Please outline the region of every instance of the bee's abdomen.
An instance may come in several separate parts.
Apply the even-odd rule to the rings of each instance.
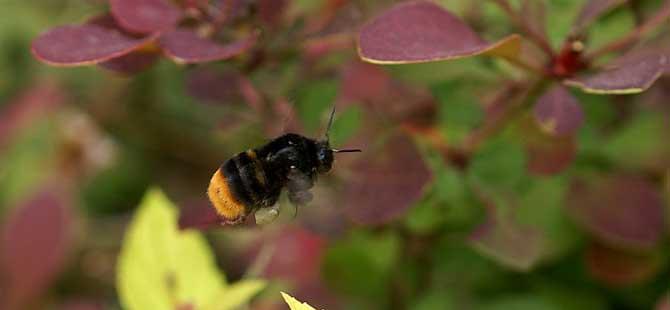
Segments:
[[[224,163],[214,175],[210,184],[209,196],[216,209],[219,214],[228,220],[232,220],[234,216],[243,216],[260,207],[266,207],[274,204],[279,195],[279,191],[275,186],[271,186],[273,182],[267,176],[260,160],[256,157],[256,153],[252,149],[238,154]],[[213,187],[221,187],[225,185],[227,191],[225,197],[225,199],[221,198],[218,204],[212,196]]]
[[[238,222],[246,216],[248,208],[239,196],[234,189],[235,185],[230,183],[222,171],[222,169],[218,169],[211,178],[208,190],[208,196],[218,215],[224,218],[228,222]]]

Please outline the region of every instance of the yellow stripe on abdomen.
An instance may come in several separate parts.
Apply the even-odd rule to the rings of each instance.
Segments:
[[[229,185],[219,168],[212,177],[208,189],[208,196],[216,211],[216,212],[226,220],[230,222],[234,222],[241,219],[242,217],[246,215],[246,210],[244,205],[235,199],[230,190]]]

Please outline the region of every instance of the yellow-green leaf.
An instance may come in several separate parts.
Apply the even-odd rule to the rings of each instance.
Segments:
[[[177,210],[161,191],[154,189],[147,193],[127,231],[119,259],[117,278],[117,286],[123,308],[132,310],[155,309],[174,309],[177,304],[192,304],[197,310],[225,290],[225,280],[217,268],[212,254],[203,236],[196,232],[180,232],[177,228]]]
[[[291,310],[317,310],[308,304],[301,302],[289,295],[283,292],[281,292],[283,298]]]
[[[245,304],[256,294],[266,287],[267,283],[265,280],[250,279],[248,280],[243,280],[236,283],[223,290],[223,292],[218,294],[208,305],[207,310],[223,310],[236,309]]]

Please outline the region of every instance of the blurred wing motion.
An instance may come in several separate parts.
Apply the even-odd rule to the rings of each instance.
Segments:
[[[314,183],[314,178],[311,176],[305,174],[296,169],[293,169],[289,172],[288,177],[287,187],[288,193],[288,197],[291,203],[297,206],[305,205],[310,202],[313,198],[313,194],[308,190],[313,187]]]

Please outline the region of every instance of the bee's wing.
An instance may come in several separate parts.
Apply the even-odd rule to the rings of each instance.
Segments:
[[[314,180],[313,176],[306,174],[301,172],[296,169],[294,169],[289,172],[287,185],[288,193],[289,200],[295,205],[302,205],[306,204],[312,200],[313,196],[309,190],[314,186]]]

